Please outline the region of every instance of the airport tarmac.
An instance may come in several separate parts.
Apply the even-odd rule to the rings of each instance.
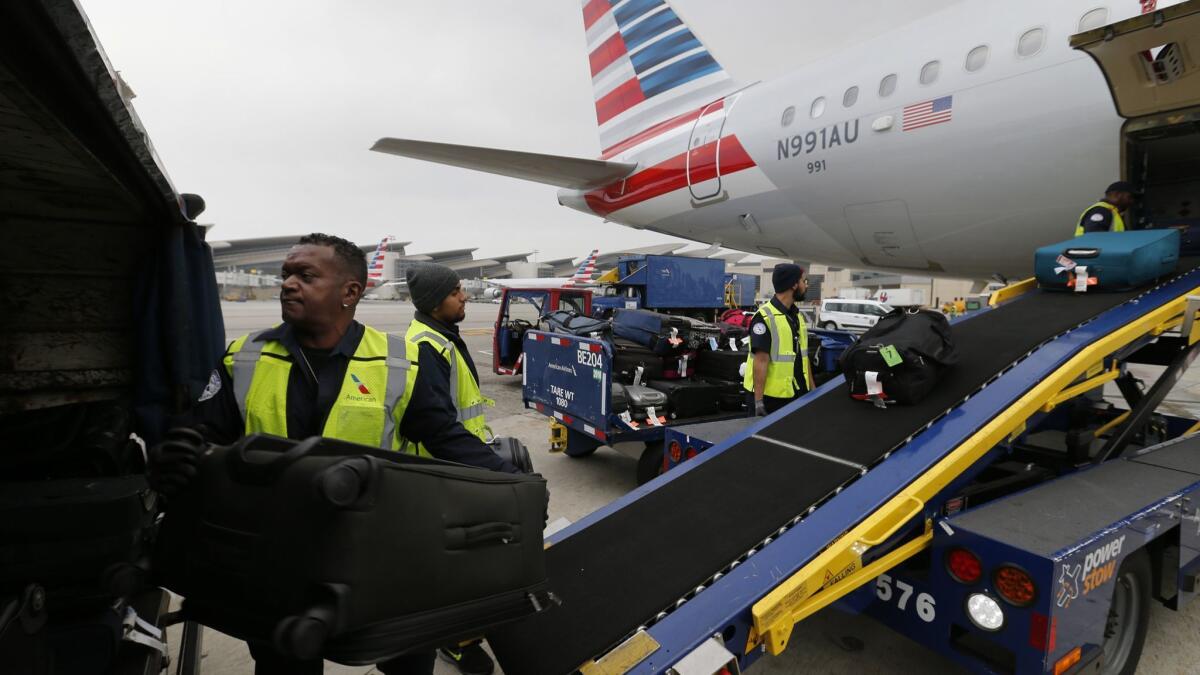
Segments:
[[[548,452],[548,423],[546,417],[523,409],[519,377],[493,375],[491,368],[491,330],[499,306],[494,303],[476,302],[468,304],[466,320],[460,326],[479,371],[483,393],[497,402],[487,417],[495,434],[519,437],[529,448],[537,470],[547,478],[551,494],[550,521],[565,517],[573,522],[635,488],[635,459],[605,447],[588,458],[576,459]],[[764,657],[753,668],[753,672],[766,674],[799,673],[955,673],[968,672],[945,658],[864,617],[826,610],[796,627],[789,649],[779,658]],[[1200,669],[1200,646],[1194,638],[1200,631],[1200,603],[1192,603],[1179,613],[1152,604],[1151,628],[1137,672],[1152,675],[1192,673]],[[240,675],[254,672],[245,644],[211,630],[205,630],[203,672]],[[278,306],[275,301],[222,303],[228,339],[279,322]],[[361,303],[356,318],[383,331],[403,333],[414,313],[410,303],[378,301]],[[1163,407],[1174,414],[1200,416],[1200,369],[1185,374]],[[346,667],[327,663],[325,673],[360,674],[379,672],[369,667]],[[439,675],[452,675],[458,671],[439,661],[435,671]],[[172,631],[172,647],[178,647],[178,629]],[[1150,368],[1142,377],[1148,380],[1154,375]],[[1118,397],[1116,390],[1105,393]]]

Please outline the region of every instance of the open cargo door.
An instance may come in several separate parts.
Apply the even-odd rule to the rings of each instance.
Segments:
[[[1188,1],[1075,35],[1069,40],[1072,47],[1086,52],[1096,61],[1106,77],[1118,114],[1129,119],[1184,109],[1200,105],[1200,0]]]

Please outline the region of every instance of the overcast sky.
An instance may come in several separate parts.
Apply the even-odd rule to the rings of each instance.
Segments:
[[[596,246],[603,250],[671,241],[669,237],[613,225],[557,205],[553,187],[367,151],[378,137],[393,136],[588,157],[599,151],[579,0],[476,0],[426,3],[409,0],[299,0],[268,2],[197,0],[81,0],[110,59],[137,95],[134,104],[178,190],[203,194],[209,206],[201,221],[215,223],[212,240],[326,231],[366,244],[388,233],[413,242],[410,253],[476,246],[477,257],[538,250],[540,259],[579,257]],[[817,0],[673,0],[672,5],[733,77],[742,81],[765,79],[955,1]]]

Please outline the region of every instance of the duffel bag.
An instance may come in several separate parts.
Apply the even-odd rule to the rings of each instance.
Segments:
[[[686,348],[688,321],[682,317],[658,313],[646,310],[617,309],[614,314],[612,326],[614,335],[637,343],[661,355],[672,355]]]
[[[213,446],[204,453],[192,483],[172,498],[159,535],[156,563],[163,586],[183,596],[185,616],[239,638],[271,643],[281,655],[301,659],[323,658],[350,665],[372,664],[406,652],[453,644],[548,606],[542,537],[547,505],[546,483],[540,476],[502,473],[316,437],[301,442],[254,434],[231,446]]]
[[[580,337],[607,338],[611,332],[611,325],[608,321],[587,317],[577,316],[572,311],[560,310],[549,314],[544,318],[548,331],[578,336]]]
[[[905,404],[916,403],[932,390],[942,376],[943,370],[958,361],[950,324],[945,316],[936,311],[896,309],[884,316],[853,345],[842,354],[839,363],[848,383],[850,396],[860,400],[871,400],[882,406],[887,400]]]

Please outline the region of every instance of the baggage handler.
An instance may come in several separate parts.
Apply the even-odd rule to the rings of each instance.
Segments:
[[[192,429],[173,429],[151,453],[151,486],[168,496],[195,475],[195,461],[206,442],[228,444],[249,433],[265,433],[299,440],[317,435],[395,450],[417,444],[439,458],[498,471],[520,472],[459,423],[453,401],[435,385],[438,379],[418,377],[420,366],[407,360],[405,340],[382,333],[353,319],[367,282],[366,258],[361,249],[346,239],[317,233],[302,237],[283,262],[280,301],[283,324],[239,338],[230,345],[199,400]],[[270,645],[250,643],[256,675],[322,673],[323,660],[300,662],[278,656]],[[432,651],[401,656],[378,666],[384,674],[432,673],[436,654]]]
[[[441,396],[453,402],[458,419],[466,430],[486,442],[492,434],[486,423],[485,409],[495,403],[481,394],[477,369],[457,325],[465,319],[467,298],[457,273],[447,266],[433,263],[412,265],[406,272],[406,283],[416,312],[405,337],[408,351],[407,359],[418,363],[422,379]],[[477,640],[466,644],[438,649],[438,656],[457,668],[462,675],[488,675],[494,671],[493,661]],[[404,450],[426,455],[427,451],[423,446],[410,447]]]
[[[748,399],[747,406],[751,416],[762,416],[772,413],[814,387],[808,351],[807,326],[795,303],[803,300],[808,287],[808,281],[802,268],[794,263],[781,263],[774,268],[772,275],[775,297],[759,307],[750,324],[750,353],[747,359],[743,383]]]
[[[1076,238],[1088,232],[1122,232],[1127,230],[1122,214],[1132,206],[1138,194],[1133,185],[1125,181],[1117,181],[1108,186],[1105,192],[1105,197],[1088,208],[1080,216],[1075,232]]]

